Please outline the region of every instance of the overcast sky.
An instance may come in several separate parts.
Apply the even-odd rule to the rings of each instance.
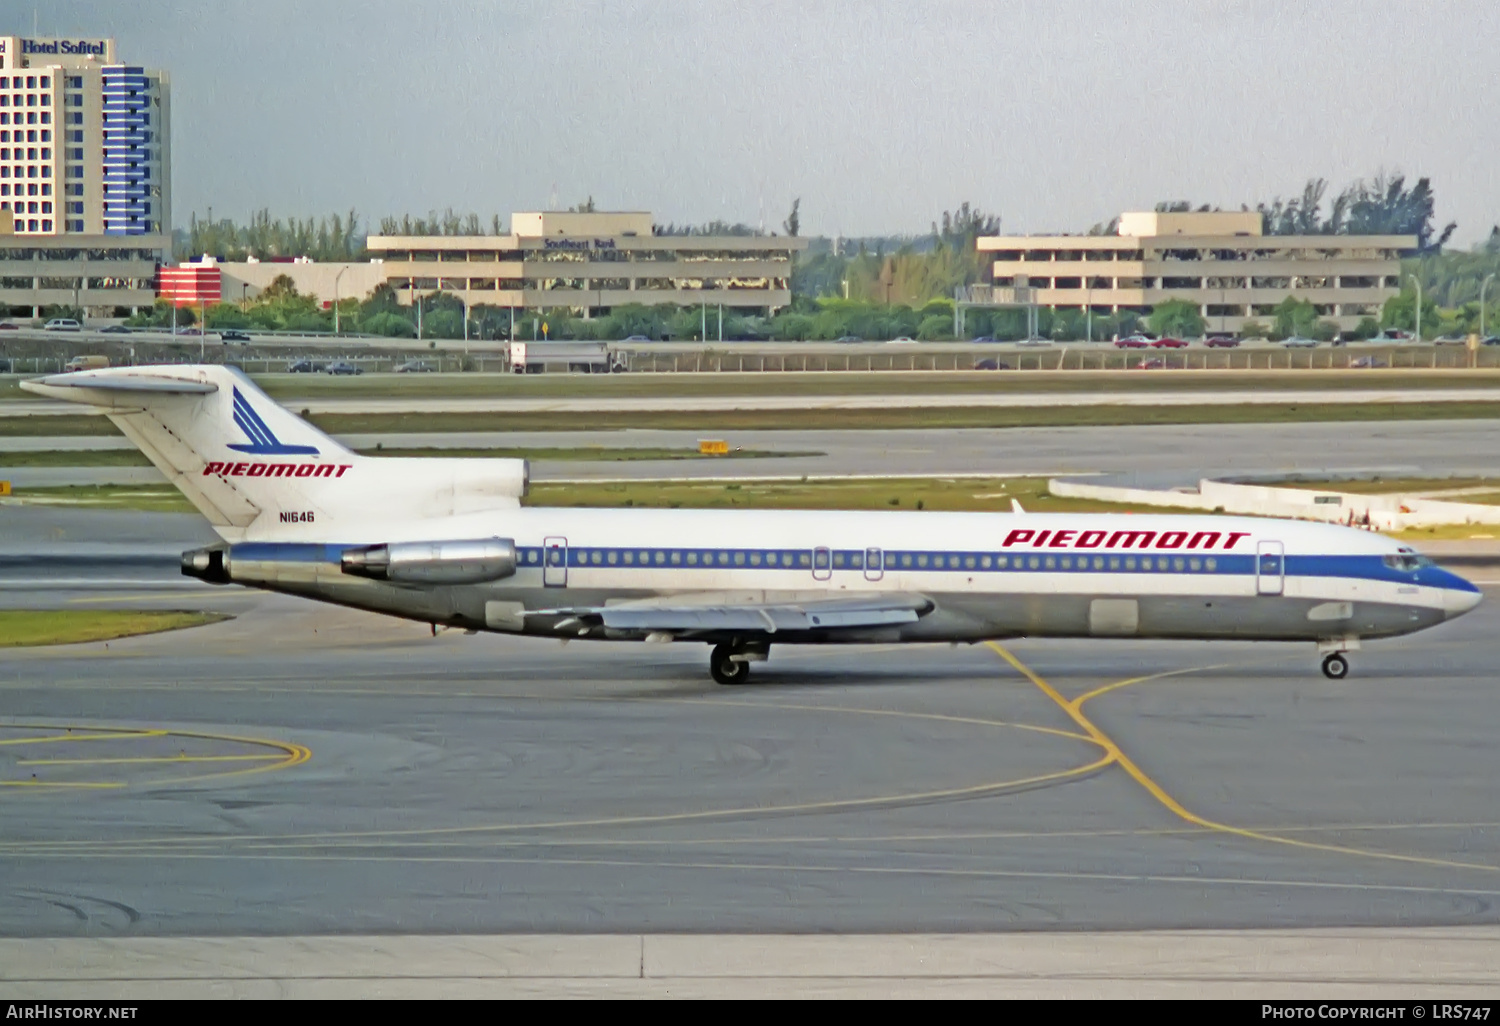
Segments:
[[[115,36],[123,60],[169,71],[173,87],[174,219],[182,226],[192,210],[242,218],[254,208],[299,217],[355,207],[365,218],[446,208],[488,214],[571,205],[592,195],[601,209],[650,209],[659,221],[740,220],[778,230],[794,197],[801,197],[803,235],[915,233],[964,200],[1002,216],[1007,232],[1081,231],[1120,212],[1175,198],[1234,206],[1298,192],[1308,176],[1328,177],[1332,190],[1382,169],[1432,177],[1440,221],[1457,220],[1456,244],[1476,242],[1500,219],[1500,3],[1210,0],[1199,2],[757,2],[461,3],[457,2],[0,0],[0,31],[47,36]]]

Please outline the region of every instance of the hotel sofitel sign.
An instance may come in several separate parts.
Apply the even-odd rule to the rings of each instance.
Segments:
[[[29,39],[21,39],[21,51],[23,55],[40,54],[93,55],[103,57],[107,51],[105,41],[93,42],[82,40],[75,41],[61,40],[42,41]]]

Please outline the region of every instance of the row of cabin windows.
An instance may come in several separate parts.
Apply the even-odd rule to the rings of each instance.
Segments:
[[[1196,572],[1217,572],[1219,562],[1213,557],[1106,555],[1055,556],[964,553],[932,553],[886,552],[880,564],[872,554],[870,563],[885,570],[918,569],[953,570],[1038,570]],[[783,551],[550,548],[546,550],[548,566],[564,566],[564,557],[569,566],[648,566],[813,568],[815,554],[804,550]],[[865,569],[865,552],[832,552],[832,569]],[[522,549],[523,564],[541,565],[543,549]],[[830,562],[826,549],[816,554],[819,568],[827,568]]]

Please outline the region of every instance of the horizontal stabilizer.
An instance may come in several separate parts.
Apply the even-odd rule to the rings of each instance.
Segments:
[[[141,375],[132,377],[99,377],[86,372],[51,376],[21,382],[21,387],[26,390],[65,399],[72,397],[49,392],[50,389],[96,389],[117,392],[144,392],[174,394],[210,394],[219,390],[214,382],[198,381]]]

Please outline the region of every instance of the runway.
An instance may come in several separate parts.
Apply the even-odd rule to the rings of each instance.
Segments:
[[[534,460],[533,480],[788,477],[807,475],[935,475],[954,474],[1019,475],[1112,474],[1124,483],[1143,486],[1195,485],[1201,477],[1239,474],[1384,472],[1406,476],[1488,475],[1500,424],[1486,419],[1406,422],[1288,423],[984,429],[734,431],[724,436],[730,444],[747,450],[816,452],[824,455],[726,460],[614,461]],[[602,446],[696,449],[700,433],[664,430],[626,430],[607,432],[498,432],[451,434],[375,434],[340,436],[339,441],[356,449],[524,446],[538,449]],[[0,438],[0,477],[20,488],[71,484],[162,483],[162,476],[151,467],[4,468],[6,451],[64,448],[61,438]],[[105,436],[89,441],[102,448],[129,447],[124,438]]]
[[[1402,927],[1495,928],[1500,885],[1494,645],[1500,614],[1492,604],[1426,635],[1367,646],[1344,682],[1323,680],[1311,649],[1278,645],[1020,641],[1001,649],[966,647],[777,649],[748,686],[726,690],[707,681],[702,646],[611,646],[464,635],[227,587],[194,591],[193,605],[236,612],[239,619],[178,634],[0,655],[0,809],[0,933],[10,937],[258,937],[431,935],[900,934]],[[182,606],[183,595],[55,592],[35,595],[35,604]]]

